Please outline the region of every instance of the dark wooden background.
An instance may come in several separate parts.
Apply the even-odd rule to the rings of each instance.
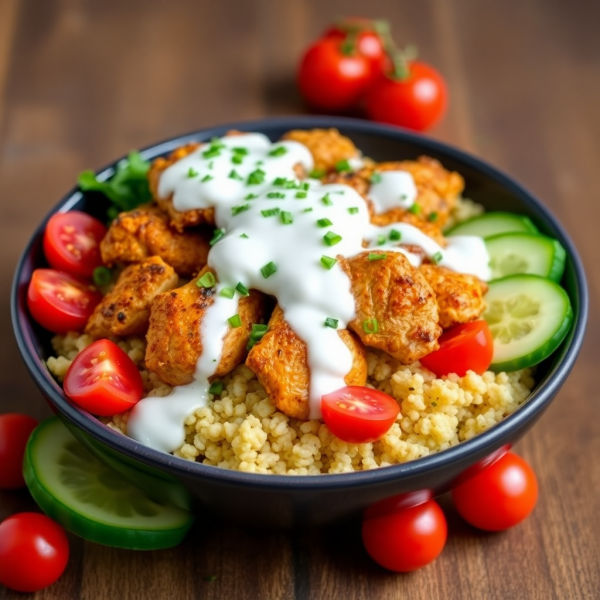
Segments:
[[[49,413],[22,365],[12,335],[9,314],[9,289],[15,263],[35,224],[74,182],[79,170],[97,168],[129,150],[173,135],[222,122],[306,111],[295,90],[292,76],[302,50],[336,16],[343,14],[390,18],[398,42],[417,44],[423,59],[435,65],[447,79],[452,100],[447,116],[431,135],[475,153],[515,176],[547,203],[574,237],[586,266],[593,301],[585,348],[571,376],[550,410],[517,449],[535,467],[542,493],[534,514],[522,525],[501,535],[482,535],[461,522],[445,500],[450,527],[448,546],[435,564],[408,576],[389,574],[372,563],[360,546],[358,526],[291,534],[237,528],[224,523],[200,522],[182,547],[167,551],[144,553],[115,550],[71,538],[72,559],[61,581],[35,596],[43,599],[106,598],[298,598],[426,598],[430,599],[533,598],[600,598],[600,400],[597,386],[600,327],[598,312],[600,221],[600,1],[500,0],[329,0],[0,0],[0,282],[0,411],[24,411],[41,419]],[[26,492],[0,493],[0,518],[34,507]],[[22,598],[0,586],[0,598]]]

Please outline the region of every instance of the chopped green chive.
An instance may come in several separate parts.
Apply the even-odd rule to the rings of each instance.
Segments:
[[[224,387],[222,382],[220,381],[214,381],[209,388],[209,393],[210,393],[214,395],[221,395],[222,392]]]
[[[247,180],[248,185],[253,185],[262,184],[264,181],[266,173],[261,169],[257,169],[250,173]]]
[[[305,191],[299,191],[295,193],[295,198],[300,199],[305,199],[307,196],[307,192]]]
[[[250,334],[249,339],[247,346],[247,350],[250,350],[255,344],[261,340],[263,336],[268,332],[268,326],[263,324],[252,324],[252,330]]]
[[[207,174],[201,180],[202,183],[207,182],[213,179],[215,177],[211,176],[213,175]]]
[[[268,330],[268,326],[265,324],[252,324],[252,334],[260,334],[264,335]]]
[[[272,275],[277,271],[277,266],[271,261],[261,268],[261,273],[266,280],[268,278]]]
[[[278,208],[275,208],[271,209],[266,209],[261,211],[262,216],[265,217],[269,217],[278,215],[280,213],[280,209]]]
[[[349,207],[348,210],[349,213],[352,214],[357,214],[359,212],[359,208],[357,207]]]
[[[287,152],[287,148],[283,146],[278,146],[270,151],[268,154],[270,156],[277,157],[285,155]]]
[[[328,233],[323,236],[324,242],[325,240],[326,245],[331,246],[333,246],[337,244],[342,240],[341,236],[331,231],[328,232]]]
[[[329,196],[329,193],[325,194],[322,199],[321,197],[321,202],[326,206],[332,206],[333,204]]]
[[[379,331],[378,326],[378,322],[376,318],[371,318],[373,319],[368,319],[364,321],[363,322],[363,331],[366,333],[376,333]]]
[[[220,228],[222,229],[216,229],[213,234],[213,237],[209,243],[212,246],[218,242],[225,234],[225,233],[224,229]]]
[[[323,255],[320,260],[321,264],[326,268],[329,270],[337,263],[337,259]]]
[[[273,185],[276,186],[284,186],[286,185],[288,180],[286,178],[282,177],[278,177],[273,181]]]
[[[428,216],[428,220],[431,222],[433,222],[437,221],[438,217],[439,216],[437,212],[433,211],[435,212],[431,212]]]
[[[264,165],[264,161],[260,160],[259,160],[255,162],[256,166],[260,166]]]
[[[374,172],[373,172],[369,180],[370,180],[370,183],[380,183],[382,179],[382,177],[380,173],[376,171]]]
[[[401,239],[401,232],[395,229],[391,229],[389,233],[389,239],[392,241],[400,241]]]
[[[210,141],[211,148],[213,148],[220,149],[225,147],[225,145],[221,139],[217,137],[213,137]]]
[[[110,283],[112,276],[111,272],[108,268],[103,266],[99,266],[94,269],[93,274],[93,280],[95,284],[100,287],[104,286]]]
[[[377,245],[380,246],[385,244],[386,240],[385,236],[383,235],[378,235],[377,240]]]
[[[336,171],[341,172],[345,171],[349,171],[353,170],[348,160],[344,159],[339,161],[335,164],[335,167]]]
[[[338,320],[329,317],[325,319],[324,325],[325,327],[329,327],[333,329],[337,329],[338,325]]]
[[[313,211],[313,207],[309,207],[305,209],[301,212],[308,213]]]
[[[308,182],[304,182],[300,184],[300,188],[305,191],[307,191],[310,189],[310,185]]]
[[[243,160],[243,156],[238,154],[234,154],[231,159],[232,163],[237,164],[242,164]]]
[[[232,150],[232,152],[238,155],[245,156],[243,155],[248,155],[249,152],[247,148],[243,147],[233,147]]]
[[[216,279],[213,273],[209,271],[205,273],[202,277],[200,277],[196,283],[197,287],[209,288],[213,288],[216,283]]]
[[[249,193],[244,198],[244,200],[250,200],[258,198],[258,196],[257,194]]]
[[[245,211],[250,209],[251,204],[242,204],[244,205],[240,205],[232,207],[232,216],[235,216]]]
[[[438,251],[438,252],[434,254],[431,258],[431,261],[432,263],[437,265],[438,264],[442,261],[443,257],[442,253]]]
[[[214,166],[214,161],[210,161],[208,165],[208,169],[212,170]]]
[[[202,152],[202,156],[205,158],[212,158],[220,156],[220,148],[218,147],[212,147]]]
[[[240,317],[239,314],[237,314],[233,316],[229,318],[228,317],[228,322],[232,328],[238,328],[242,326],[242,322]]]
[[[229,287],[225,287],[220,291],[219,295],[223,297],[231,299],[233,298],[235,294],[235,290],[234,289]]]
[[[412,214],[416,215],[420,214],[421,210],[421,206],[415,203],[408,208],[408,212],[412,213]]]
[[[241,176],[233,169],[229,174],[228,177],[235,180],[242,181],[243,181],[243,177]]]
[[[247,296],[249,295],[249,291],[240,281],[236,286],[235,290],[236,289],[242,296]]]
[[[322,228],[324,227],[328,227],[332,225],[332,223],[329,219],[325,218],[323,218],[316,221],[318,227]]]
[[[300,186],[293,180],[287,180],[285,184],[285,187],[288,189],[296,189]]]
[[[286,211],[282,211],[280,214],[281,222],[284,224],[292,224],[293,222],[293,217],[291,212]]]
[[[250,237],[247,234],[243,233],[240,236],[240,238],[248,239]]]
[[[368,256],[368,260],[370,261],[383,260],[387,258],[387,254],[383,253],[369,253]]]
[[[325,176],[326,175],[326,171],[322,169],[314,169],[309,173],[309,178],[319,179]]]
[[[195,171],[191,166],[188,171],[187,176],[189,178],[193,178],[197,176],[198,176],[199,172]]]
[[[265,196],[270,199],[285,199],[285,194],[281,192],[270,192]]]

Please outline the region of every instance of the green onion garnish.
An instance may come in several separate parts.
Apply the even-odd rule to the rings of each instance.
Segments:
[[[322,228],[324,227],[328,227],[332,225],[332,223],[329,219],[325,218],[323,218],[316,221],[318,227]]]
[[[304,182],[300,184],[300,188],[305,191],[307,191],[310,189],[310,185],[308,182]]]
[[[287,179],[283,177],[277,177],[273,182],[272,186],[285,186],[287,182]]]
[[[265,279],[269,278],[272,275],[277,271],[277,266],[271,261],[261,268],[261,273]]]
[[[438,217],[439,216],[437,212],[433,211],[435,212],[431,212],[428,216],[428,220],[431,222],[433,222],[437,221]]]
[[[214,395],[221,395],[223,388],[224,387],[222,382],[220,381],[214,381],[210,386],[208,392]]]
[[[220,228],[222,229],[216,229],[213,234],[213,237],[209,243],[211,247],[212,246],[218,242],[225,234],[225,233],[224,229]]]
[[[266,196],[271,199],[283,199],[286,197],[284,193],[280,192],[268,192]]]
[[[282,211],[280,214],[281,222],[284,224],[292,224],[293,222],[293,217],[291,212],[286,211]]]
[[[415,203],[408,208],[408,212],[413,213],[411,214],[418,215],[421,211],[421,207],[417,204]]]
[[[376,333],[379,331],[378,327],[378,323],[376,318],[371,318],[373,319],[368,319],[364,321],[363,322],[363,331],[366,333]]]
[[[250,200],[258,198],[258,196],[257,194],[249,193],[244,198],[244,200]]]
[[[391,229],[389,233],[389,239],[392,241],[400,241],[401,239],[401,232],[395,229]]]
[[[240,281],[236,286],[235,290],[236,289],[242,296],[249,296],[249,291]]]
[[[205,158],[212,158],[220,156],[220,148],[216,147],[211,147],[207,150],[202,152],[202,156]]]
[[[263,336],[268,332],[268,326],[263,324],[252,324],[252,330],[250,334],[249,339],[247,346],[247,350],[250,350],[255,344],[261,340]]]
[[[309,178],[319,179],[325,176],[326,175],[326,171],[322,169],[314,169],[309,173]]]
[[[191,166],[188,171],[187,176],[189,178],[193,178],[197,176],[198,176],[199,172],[195,171]]]
[[[217,149],[224,148],[225,146],[224,142],[219,138],[215,136],[216,137],[211,138],[210,142],[211,148],[215,148]]]
[[[329,196],[329,193],[326,193],[321,200],[322,203],[326,206],[332,206],[333,204]]]
[[[262,184],[264,181],[266,173],[261,169],[257,169],[250,173],[247,180],[248,185],[255,185]]]
[[[313,208],[311,207],[309,207],[305,209],[301,212],[305,213],[312,212],[313,210]]]
[[[214,166],[214,161],[210,161],[208,165],[208,169],[212,170]]]
[[[305,191],[299,191],[295,193],[295,198],[300,199],[305,199],[307,196],[307,192]]]
[[[99,266],[94,269],[93,274],[93,280],[95,284],[100,287],[104,286],[110,283],[112,276],[111,270],[104,266]]]
[[[377,245],[380,246],[385,244],[386,240],[385,236],[383,235],[378,235],[377,240]]]
[[[349,214],[357,214],[359,212],[359,208],[357,207],[349,207],[348,210]]]
[[[233,153],[243,156],[248,154],[249,152],[247,148],[243,147],[233,147],[232,150]]]
[[[351,165],[347,159],[345,159],[338,161],[335,165],[335,167],[336,171],[340,172],[345,171],[351,171],[352,169]]]
[[[326,268],[329,270],[337,263],[337,259],[323,255],[320,260],[321,264]]]
[[[242,322],[240,317],[239,314],[237,314],[227,319],[229,323],[232,328],[237,328],[242,326]]]
[[[250,237],[247,234],[243,233],[240,236],[240,238],[248,239]]]
[[[387,254],[383,253],[369,253],[368,256],[368,260],[371,261],[382,260],[387,258]]]
[[[201,180],[202,183],[207,182],[213,179],[215,177],[211,176],[213,175],[207,174]]]
[[[443,257],[442,253],[438,251],[438,252],[434,254],[431,258],[431,261],[432,263],[437,265],[438,264],[442,261]]]
[[[238,154],[234,154],[231,159],[232,163],[237,164],[242,164],[243,160],[243,156]]]
[[[376,172],[373,172],[369,180],[370,180],[370,183],[380,183],[382,179],[382,177],[380,173],[375,171]]]
[[[270,151],[268,154],[269,156],[278,157],[286,154],[287,152],[287,148],[283,146],[278,146]]]
[[[342,240],[341,236],[331,231],[328,232],[328,233],[323,236],[324,242],[325,240],[326,245],[331,246],[333,246],[337,244]]]
[[[196,284],[198,287],[209,288],[213,288],[216,283],[216,278],[212,272],[208,271],[203,276],[199,278]]]
[[[243,181],[243,177],[241,176],[233,169],[229,174],[228,177],[235,180],[242,181]]]
[[[324,325],[325,327],[329,327],[335,329],[337,329],[338,325],[338,320],[329,317],[325,319]]]
[[[250,209],[251,204],[242,204],[244,205],[240,205],[232,207],[232,216],[235,216],[245,211]]]
[[[280,209],[278,208],[274,208],[270,209],[266,209],[261,211],[262,216],[265,217],[269,217],[274,216],[280,213]]]
[[[224,297],[227,298],[231,299],[233,298],[235,294],[235,290],[234,289],[229,287],[225,287],[220,291],[219,295]]]

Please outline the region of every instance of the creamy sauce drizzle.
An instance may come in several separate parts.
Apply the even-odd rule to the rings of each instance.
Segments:
[[[364,251],[363,240],[372,248],[405,254],[416,267],[422,258],[401,248],[397,244],[416,244],[439,264],[460,272],[475,274],[482,279],[489,279],[488,257],[482,239],[464,236],[451,238],[446,249],[414,227],[400,222],[383,228],[371,225],[365,202],[355,190],[342,184],[322,184],[317,180],[298,180],[294,168],[299,163],[306,173],[313,168],[312,156],[306,147],[294,141],[271,142],[260,133],[222,138],[211,146],[204,146],[166,169],[159,182],[159,193],[163,198],[173,194],[174,206],[179,210],[214,207],[216,224],[225,234],[211,249],[207,261],[219,277],[213,303],[207,310],[201,326],[202,354],[197,363],[194,383],[176,387],[168,398],[147,398],[140,401],[131,412],[128,423],[128,435],[144,444],[168,453],[184,443],[184,419],[208,401],[209,380],[221,359],[222,341],[229,328],[228,319],[237,314],[240,293],[229,299],[219,293],[226,287],[233,288],[238,284],[276,296],[289,325],[307,345],[310,374],[309,399],[311,419],[320,418],[321,395],[345,386],[344,378],[352,366],[351,353],[337,334],[355,317],[355,307],[348,277],[338,262],[328,269],[321,258],[351,257]],[[370,188],[382,213],[396,184],[394,205],[398,207],[400,195],[408,195],[413,201],[417,191],[409,173],[397,171],[381,172],[382,180]],[[261,270],[272,262],[277,270],[266,278]],[[337,329],[325,325],[326,319],[336,319]],[[389,240],[393,230],[400,233],[400,240]]]
[[[369,198],[373,203],[376,214],[384,213],[394,208],[401,207],[406,209],[411,207],[414,203],[418,193],[414,180],[411,174],[405,171],[397,170],[392,170],[388,171],[375,172],[374,177],[369,190]]]

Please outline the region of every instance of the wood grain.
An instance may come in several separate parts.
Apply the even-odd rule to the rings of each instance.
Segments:
[[[438,561],[413,575],[391,575],[371,562],[361,547],[358,523],[319,530],[288,533],[243,529],[203,516],[183,545],[170,551],[139,553],[105,548],[71,537],[72,559],[63,578],[35,597],[48,599],[143,598],[296,598],[393,599],[600,598],[600,426],[596,371],[600,344],[598,244],[600,205],[597,196],[600,149],[600,3],[535,0],[520,3],[473,0],[390,0],[352,1],[199,0],[0,0],[0,273],[5,284],[0,292],[0,411],[23,411],[42,419],[49,412],[22,365],[12,338],[8,304],[10,281],[18,256],[37,222],[72,184],[80,169],[99,166],[128,151],[166,137],[216,123],[306,111],[294,88],[294,69],[303,48],[339,14],[389,17],[400,43],[416,43],[423,59],[437,65],[447,79],[452,99],[445,120],[430,134],[473,152],[517,177],[553,210],[573,236],[586,265],[592,297],[592,310],[584,350],[569,380],[543,419],[518,448],[538,473],[541,495],[533,516],[516,529],[497,535],[481,534],[459,520],[448,498],[441,498],[451,527],[447,547]],[[0,493],[0,518],[35,507],[25,491]],[[0,586],[0,598],[23,597]]]

